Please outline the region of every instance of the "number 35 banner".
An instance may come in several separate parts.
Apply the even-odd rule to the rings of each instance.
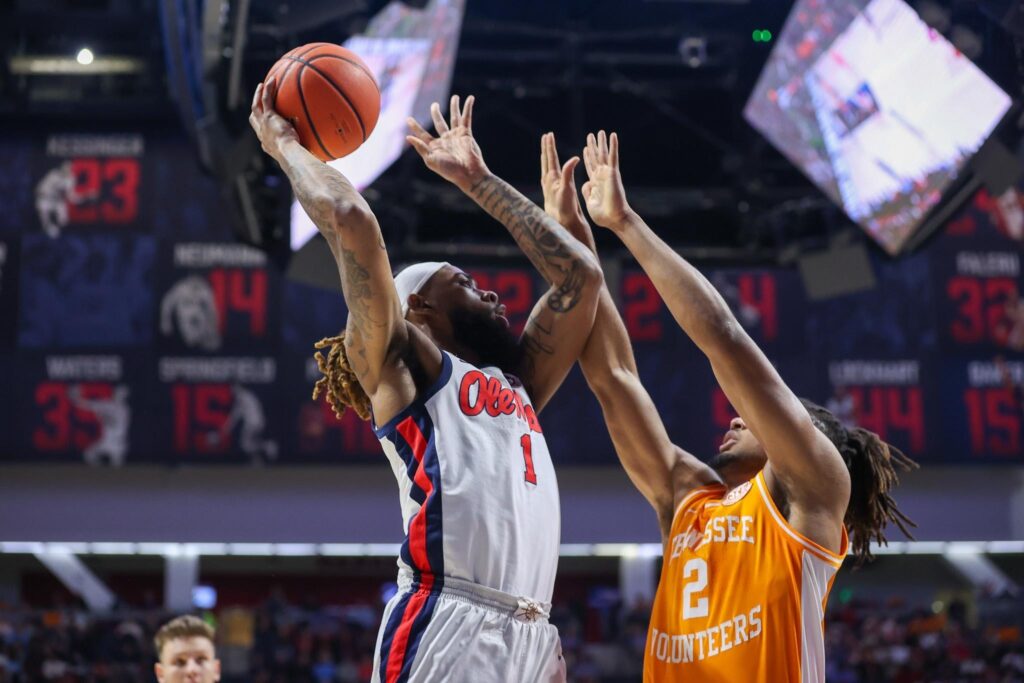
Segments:
[[[118,466],[151,458],[150,425],[152,399],[146,381],[146,359],[138,354],[126,355],[87,353],[61,353],[47,354],[20,352],[18,366],[11,371],[15,378],[14,399],[19,413],[16,452],[31,453],[33,462],[80,461],[93,465]]]

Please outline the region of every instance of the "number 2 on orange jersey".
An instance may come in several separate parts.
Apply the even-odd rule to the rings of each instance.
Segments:
[[[697,597],[695,601],[693,598],[707,587],[708,579],[708,571],[707,562],[700,558],[693,558],[686,562],[683,569],[683,577],[686,583],[683,593],[683,619],[702,617],[707,617],[709,612],[709,599],[705,597]]]

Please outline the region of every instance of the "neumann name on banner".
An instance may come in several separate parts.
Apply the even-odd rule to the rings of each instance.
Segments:
[[[174,266],[182,268],[239,267],[261,267],[267,264],[267,258],[265,253],[254,248],[243,245],[208,243],[180,243],[175,245],[174,252]]]

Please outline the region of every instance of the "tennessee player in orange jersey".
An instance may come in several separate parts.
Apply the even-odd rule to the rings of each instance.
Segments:
[[[640,383],[627,333],[607,290],[602,292],[593,330],[579,361],[587,380],[600,402],[615,448],[630,478],[658,512],[664,546],[664,565],[650,624],[644,664],[644,681],[779,683],[824,683],[824,607],[835,575],[849,550],[861,561],[870,557],[871,540],[885,542],[884,527],[891,522],[907,534],[910,521],[898,510],[889,490],[897,483],[896,469],[916,466],[906,456],[864,429],[846,429],[825,409],[796,397],[738,322],[716,289],[695,269],[658,238],[628,206],[618,167],[618,139],[590,135],[583,156],[589,179],[581,188],[592,220],[618,234],[652,280],[681,327],[707,356],[720,384],[740,416],[733,420],[718,452],[707,464],[671,443],[649,395]],[[541,159],[545,209],[593,249],[594,242],[575,195],[572,160],[560,167],[550,135]]]

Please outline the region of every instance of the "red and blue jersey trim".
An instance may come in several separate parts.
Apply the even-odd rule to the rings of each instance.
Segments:
[[[433,613],[439,591],[443,583],[444,566],[442,502],[440,468],[435,440],[436,430],[425,403],[450,381],[452,370],[452,361],[448,354],[442,351],[442,369],[436,382],[415,401],[386,424],[374,430],[378,438],[389,440],[404,464],[412,485],[408,495],[421,506],[409,523],[408,533],[400,551],[402,561],[413,570],[414,582],[396,605],[385,627],[380,650],[380,677],[384,683],[399,683],[407,681],[423,635]]]
[[[442,369],[436,382],[410,405],[382,427],[374,429],[379,439],[390,441],[405,466],[406,472],[412,483],[408,494],[420,507],[409,523],[408,533],[399,553],[403,561],[415,573],[431,574],[440,577],[444,572],[443,547],[443,523],[440,466],[435,441],[435,426],[425,403],[449,381],[452,373],[452,363],[448,354],[442,352]]]

